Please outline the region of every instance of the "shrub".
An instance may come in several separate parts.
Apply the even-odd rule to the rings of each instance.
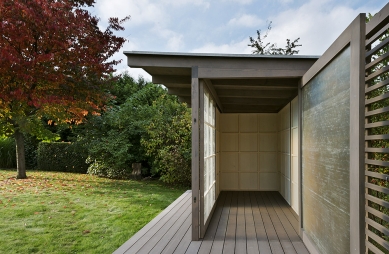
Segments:
[[[37,166],[37,155],[38,145],[40,142],[37,138],[31,135],[25,135],[24,141],[25,149],[25,158],[26,168],[31,169],[35,169]]]
[[[92,161],[93,160],[89,157],[88,156],[87,162],[91,163],[88,168],[87,171],[88,174],[96,175],[102,177],[107,177],[113,179],[126,179],[130,178],[131,174],[131,169],[130,171],[128,167],[125,167],[120,168],[113,166],[109,166],[108,163],[101,161],[96,160]]]
[[[54,142],[50,143],[42,142],[38,145],[37,157],[38,167],[40,170],[49,171],[70,172],[77,173],[87,173],[88,164],[86,162],[87,155],[87,151],[80,145],[76,143]]]
[[[191,119],[190,110],[183,104],[172,98],[158,101],[153,105],[154,113],[149,125],[146,128],[147,134],[142,138],[141,143],[152,162],[152,173],[159,175],[162,181],[171,184],[176,184],[190,186],[191,182]]]
[[[17,168],[16,157],[16,147],[14,138],[10,137],[0,137],[0,168]],[[37,148],[39,141],[34,137],[30,135],[25,135],[24,143],[25,147],[25,156],[26,168],[31,169],[35,168],[37,165]]]
[[[0,137],[0,168],[16,168],[16,151],[15,142],[13,138],[4,137]]]

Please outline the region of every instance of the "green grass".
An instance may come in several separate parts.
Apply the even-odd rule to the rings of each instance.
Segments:
[[[14,178],[17,172],[8,170],[0,170],[0,230],[1,234],[0,247],[0,253],[111,253],[115,250],[183,193],[186,189],[169,187],[157,181],[113,180],[80,174],[34,171],[27,171],[29,178],[25,180],[18,180]]]

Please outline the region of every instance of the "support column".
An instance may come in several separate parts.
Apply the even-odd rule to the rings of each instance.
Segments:
[[[365,102],[365,14],[360,14],[358,18],[352,23],[351,39],[350,80],[350,253],[365,253],[365,228],[364,197],[365,193],[364,184],[364,141],[365,143],[364,130]]]
[[[199,241],[199,213],[200,205],[199,207],[200,199],[200,193],[199,168],[200,164],[199,149],[200,144],[199,113],[199,107],[200,103],[199,98],[200,91],[199,90],[198,66],[192,67],[191,82],[191,98],[192,120],[192,163],[191,167],[192,171],[192,241]]]

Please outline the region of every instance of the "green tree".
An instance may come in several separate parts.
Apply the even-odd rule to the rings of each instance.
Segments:
[[[59,1],[47,0],[14,0],[12,1],[0,1],[0,135],[14,136],[16,143],[17,165],[17,178],[26,178],[24,139],[24,135],[28,133],[41,138],[54,136],[42,123],[43,116],[58,123],[80,122],[90,113],[97,113],[103,106],[108,97],[106,90],[112,76],[113,68],[119,61],[108,59],[119,50],[126,39],[113,35],[114,31],[123,30],[122,23],[130,17],[120,20],[116,18],[110,18],[108,28],[104,31],[100,30],[98,24],[99,19],[83,7],[92,7],[95,0],[63,0]]]
[[[152,109],[153,113],[149,123],[146,127],[146,135],[143,135],[141,142],[143,148],[150,159],[153,171],[161,176],[161,180],[168,183],[190,186],[191,180],[191,110],[184,104],[179,102],[176,97],[166,95],[154,102]]]
[[[285,48],[281,48],[277,47],[277,44],[268,42],[264,42],[268,35],[271,29],[272,22],[269,22],[267,29],[267,30],[264,36],[262,36],[261,31],[262,30],[257,30],[257,40],[250,36],[249,38],[250,42],[251,43],[247,45],[255,49],[251,52],[254,54],[269,55],[291,55],[298,54],[300,51],[295,49],[303,45],[297,43],[301,39],[299,38],[298,38],[292,41],[290,39],[286,39],[286,44]]]
[[[144,167],[148,167],[148,173],[161,178],[164,182],[190,185],[191,143],[190,141],[191,133],[190,111],[185,104],[179,102],[177,97],[167,94],[167,90],[161,86],[146,82],[141,78],[136,81],[127,74],[119,78],[111,92],[116,97],[112,100],[108,109],[102,115],[90,117],[87,123],[82,126],[83,130],[79,134],[79,142],[83,142],[89,151],[89,173],[112,178],[128,178],[132,171],[131,164],[140,162]]]

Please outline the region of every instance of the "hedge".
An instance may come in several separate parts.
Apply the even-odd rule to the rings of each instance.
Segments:
[[[54,142],[50,143],[42,142],[38,146],[38,153],[37,157],[38,165],[38,169],[45,171],[74,172],[72,173],[87,173],[88,166],[89,166],[86,162],[87,155],[87,151],[81,146],[75,143],[61,142]]]
[[[4,137],[0,137],[0,168],[16,168],[16,151],[15,142],[13,138]]]
[[[16,148],[15,141],[13,137],[0,137],[0,168],[17,168],[16,157]],[[30,135],[25,135],[24,139],[25,155],[25,161],[27,169],[32,169],[36,168],[37,164],[37,149],[39,141],[34,137]]]

